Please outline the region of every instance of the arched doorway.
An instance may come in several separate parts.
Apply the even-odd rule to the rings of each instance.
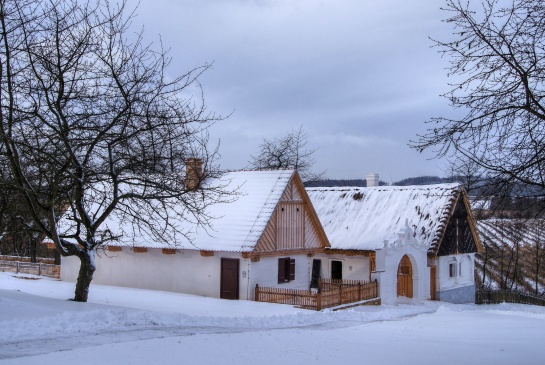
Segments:
[[[397,296],[401,296],[409,298],[413,298],[413,288],[412,267],[411,262],[408,256],[404,255],[401,260],[398,267],[397,280]]]

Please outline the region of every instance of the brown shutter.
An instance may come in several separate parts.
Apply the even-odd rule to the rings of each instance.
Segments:
[[[285,259],[283,258],[279,258],[278,261],[278,283],[284,283],[286,278],[285,277],[285,271],[286,273],[285,266]]]
[[[285,260],[289,260],[289,279],[290,281],[295,280],[295,259],[289,259],[289,258]]]

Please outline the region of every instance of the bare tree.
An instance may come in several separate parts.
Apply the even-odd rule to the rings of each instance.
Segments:
[[[263,169],[273,169],[292,168],[297,170],[305,184],[322,179],[325,175],[325,171],[317,173],[311,170],[315,162],[313,156],[317,149],[311,149],[307,148],[307,136],[302,126],[297,129],[290,131],[284,136],[280,138],[269,139],[263,138],[262,142],[259,147],[259,152],[257,156],[251,156],[252,160],[248,163],[254,168]]]
[[[207,225],[209,218],[205,209],[207,205],[222,199],[223,186],[207,186],[199,188],[185,184],[183,174],[186,158],[201,157],[205,171],[197,176],[201,181],[213,174],[213,158],[215,151],[208,153],[206,129],[210,122],[220,118],[207,112],[199,88],[197,98],[193,96],[198,77],[209,65],[196,68],[177,78],[167,77],[166,71],[170,61],[165,51],[143,43],[142,33],[128,36],[133,14],[127,14],[124,2],[114,6],[107,1],[51,0],[40,2],[32,0],[2,0],[0,19],[0,162],[9,168],[11,185],[20,195],[36,228],[55,244],[57,251],[64,256],[77,256],[81,263],[74,300],[87,301],[89,288],[95,269],[94,257],[97,249],[112,240],[118,239],[132,228],[134,237],[143,231],[155,239],[175,245],[191,238],[176,222],[189,220],[196,225]],[[126,228],[105,227],[104,222],[114,215]]]
[[[467,193],[471,196],[480,196],[479,192],[483,182],[481,175],[480,167],[471,160],[457,158],[453,158],[448,161],[447,167],[444,171],[454,180],[462,184]]]
[[[541,0],[485,0],[480,3],[456,0],[447,0],[445,11],[451,16],[446,21],[454,26],[453,39],[446,41],[435,40],[442,53],[450,58],[449,76],[453,79],[451,91],[444,95],[461,118],[438,117],[432,119],[427,133],[411,144],[419,150],[435,148],[438,157],[453,153],[463,156],[485,170],[489,179],[493,180],[497,190],[504,187],[512,193],[516,189],[515,195],[545,195],[545,131],[543,127],[545,120],[545,3]]]
[[[543,274],[545,267],[545,222],[541,219],[537,219],[530,222],[532,228],[527,234],[528,237],[525,243],[523,252],[524,256],[523,268],[527,274],[527,282],[533,282],[533,293],[536,295],[543,295],[543,289],[545,281]]]

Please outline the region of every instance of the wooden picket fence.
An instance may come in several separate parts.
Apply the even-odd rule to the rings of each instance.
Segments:
[[[294,305],[303,308],[317,310],[373,299],[377,299],[379,297],[377,281],[369,282],[350,280],[319,279],[318,289],[312,289],[308,290],[260,287],[256,284],[255,291],[255,301]]]
[[[0,271],[5,272],[10,272],[31,274],[36,275],[49,277],[59,279],[60,277],[60,267],[59,265],[40,263],[23,262],[23,261],[0,260]]]
[[[527,304],[534,305],[545,306],[545,298],[527,293],[523,293],[514,291],[504,290],[476,290],[476,304],[495,304],[504,302],[509,303]]]

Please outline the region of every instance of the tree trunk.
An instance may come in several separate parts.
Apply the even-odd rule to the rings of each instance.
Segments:
[[[36,240],[32,239],[32,234],[29,239],[29,243],[30,247],[29,246],[30,256],[30,260],[32,263],[36,263],[37,261],[37,244]]]
[[[80,268],[78,278],[76,284],[75,294],[74,301],[83,302],[87,302],[89,289],[96,268],[95,261],[95,251],[93,250],[82,252],[80,256]]]

